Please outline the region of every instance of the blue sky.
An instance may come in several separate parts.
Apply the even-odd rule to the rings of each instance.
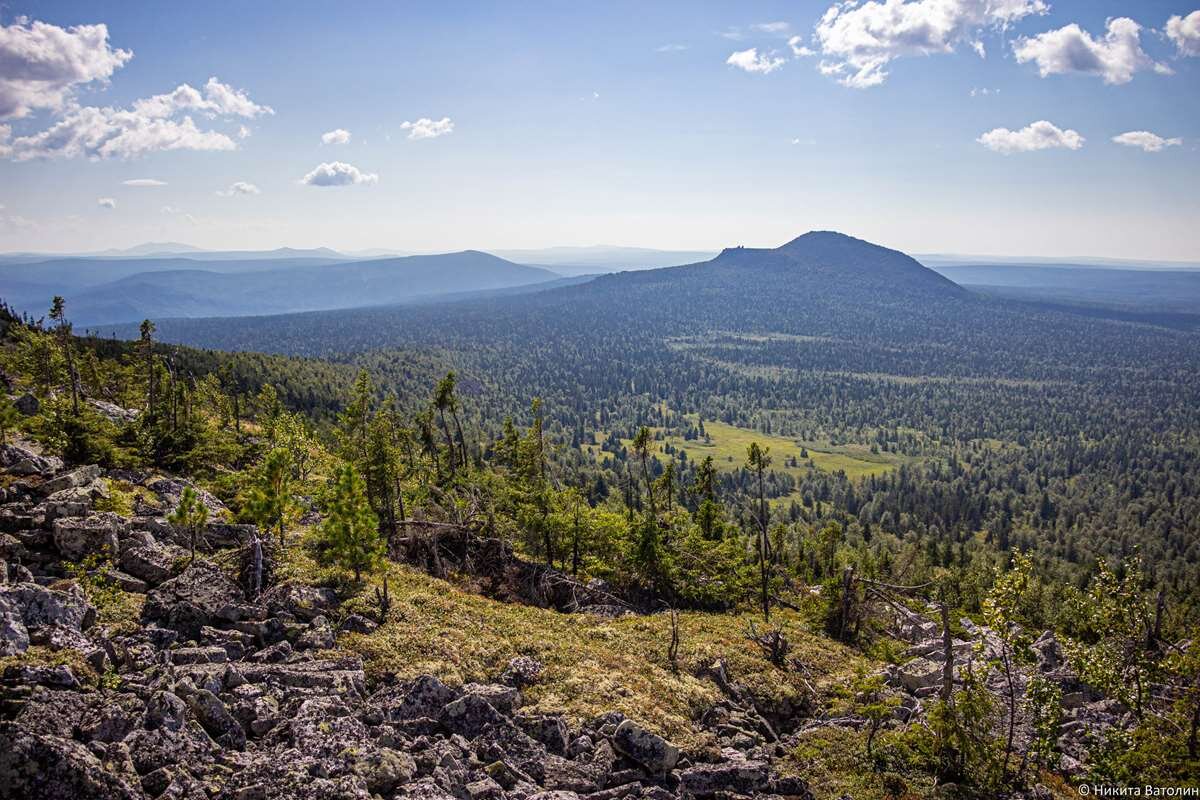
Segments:
[[[169,3],[0,2],[0,138],[0,250],[86,250],[166,240],[218,248],[329,247],[425,250],[613,244],[685,249],[778,244],[810,229],[830,228],[912,251],[1200,260],[1200,2],[1057,2],[1046,0],[894,0],[842,6],[826,1],[782,3]],[[169,94],[184,83],[196,90],[158,113],[148,112],[147,99]],[[347,143],[322,143],[323,133],[349,131]]]

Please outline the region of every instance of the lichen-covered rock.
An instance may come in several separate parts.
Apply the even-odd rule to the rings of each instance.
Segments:
[[[276,615],[282,613],[287,613],[298,619],[310,622],[329,611],[336,604],[336,594],[330,589],[310,587],[295,583],[290,582],[271,587],[257,601],[266,608],[269,614]]]
[[[62,461],[56,457],[44,457],[26,447],[11,443],[0,444],[0,466],[13,474],[19,475],[40,474],[50,474],[62,468]],[[32,467],[32,472],[17,468],[24,463]]]
[[[0,722],[0,797],[33,798],[40,800],[139,800],[144,796],[139,787],[135,787],[105,769],[104,764],[84,746],[71,740],[21,727],[11,722]]]
[[[71,561],[81,561],[86,555],[103,553],[114,559],[119,551],[119,536],[127,527],[127,522],[120,516],[110,512],[104,512],[83,518],[73,517],[57,519],[53,522],[53,540],[55,546],[64,559]]]
[[[392,688],[383,690],[371,700],[380,707],[388,720],[394,722],[424,718],[435,718],[444,706],[456,698],[457,694],[435,677],[428,675],[420,675],[407,688],[401,689],[397,699],[397,689]]]
[[[662,737],[646,730],[632,721],[627,719],[618,726],[612,737],[613,747],[620,753],[641,765],[648,773],[661,775],[673,769],[679,758],[680,752],[678,748]]]
[[[150,544],[136,544],[122,548],[120,559],[121,568],[129,574],[145,582],[151,587],[156,586],[170,578],[174,571],[176,560],[184,555],[182,550],[172,551],[151,540]]]
[[[517,656],[510,660],[499,678],[499,682],[517,689],[521,689],[534,684],[539,680],[544,668],[541,662],[531,656]]]
[[[79,631],[88,628],[95,621],[95,608],[90,604],[77,584],[71,583],[63,590],[53,590],[34,583],[21,583],[0,585],[0,602],[5,602],[18,614],[26,628],[33,628],[38,626],[55,625]]]
[[[735,759],[716,764],[698,764],[683,770],[679,774],[681,785],[686,794],[696,797],[708,797],[726,792],[742,795],[754,795],[768,782],[769,773],[766,762]]]
[[[351,768],[354,773],[362,777],[369,792],[380,795],[388,796],[401,786],[411,781],[417,771],[417,766],[412,756],[407,753],[384,747],[370,750],[358,756]]]
[[[503,714],[509,715],[522,705],[523,700],[520,691],[513,687],[500,684],[467,683],[462,686],[461,692],[465,695],[474,695],[482,698]]]
[[[29,645],[29,638],[28,631],[23,621],[23,616],[10,600],[0,595],[0,657],[14,655],[25,652]]]
[[[101,476],[103,470],[97,465],[93,464],[79,467],[45,482],[40,486],[40,492],[45,496],[50,496],[57,492],[65,490],[84,486],[90,484]]]
[[[508,720],[481,695],[467,694],[445,705],[438,716],[438,721],[450,731],[461,734],[469,739],[477,736],[490,726],[507,724]]]
[[[143,619],[176,630],[188,639],[198,639],[202,627],[213,624],[218,618],[226,618],[228,611],[242,603],[244,599],[240,588],[219,569],[207,561],[197,560],[178,575],[164,582],[148,593],[143,610]]]
[[[246,746],[246,734],[240,724],[229,711],[219,697],[207,689],[198,689],[187,695],[186,703],[198,721],[205,730],[216,742],[224,747],[240,750]]]

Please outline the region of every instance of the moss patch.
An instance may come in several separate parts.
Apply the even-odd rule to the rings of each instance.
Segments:
[[[747,688],[765,712],[802,706],[808,699],[805,676],[818,692],[817,705],[834,685],[846,681],[862,657],[811,632],[797,614],[781,611],[774,617],[793,644],[792,654],[807,667],[808,674],[775,668],[745,636],[752,614],[679,613],[679,672],[672,672],[668,661],[669,617],[661,614],[608,619],[493,601],[406,567],[393,565],[388,573],[392,607],[388,622],[370,635],[346,635],[340,646],[363,656],[370,677],[391,673],[403,679],[429,672],[450,683],[495,679],[514,655],[530,655],[543,663],[545,670],[539,683],[526,691],[527,703],[545,712],[562,712],[576,722],[615,709],[686,747],[695,749],[709,743],[693,722],[721,697],[712,681],[695,676],[723,657],[730,677]],[[364,586],[349,601],[346,609],[374,615],[373,588]]]

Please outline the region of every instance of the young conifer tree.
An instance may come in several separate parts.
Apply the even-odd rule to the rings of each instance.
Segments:
[[[337,467],[332,483],[326,518],[321,525],[321,536],[334,562],[343,567],[353,570],[356,581],[360,580],[362,573],[378,566],[385,554],[385,540],[379,535],[377,518],[367,499],[365,483],[354,467],[348,463]]]

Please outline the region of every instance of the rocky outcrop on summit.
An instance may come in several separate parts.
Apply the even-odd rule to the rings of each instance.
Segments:
[[[757,796],[809,797],[804,782],[778,776],[772,765],[783,752],[772,737],[744,732],[735,737],[713,730],[724,750],[690,753],[616,712],[579,724],[525,707],[523,691],[541,680],[542,664],[527,656],[516,657],[489,682],[450,686],[431,675],[372,684],[358,658],[336,650],[338,631],[370,632],[380,623],[344,611],[334,590],[260,577],[261,592],[237,569],[238,553],[256,545],[271,554],[252,527],[227,525],[217,499],[211,498],[209,532],[194,563],[162,515],[186,485],[179,479],[105,472],[91,465],[71,470],[30,450],[8,446],[2,458],[29,471],[0,491],[0,652],[11,660],[0,676],[0,798],[270,800],[274,798],[498,800],[615,800]],[[73,576],[81,569],[139,596],[141,625],[116,628],[102,623]],[[157,496],[160,503],[130,518],[95,510],[117,477]],[[743,713],[731,705],[711,718],[720,725]]]

